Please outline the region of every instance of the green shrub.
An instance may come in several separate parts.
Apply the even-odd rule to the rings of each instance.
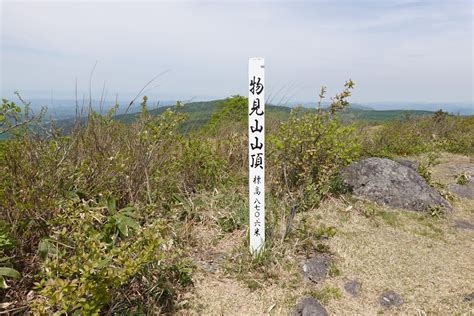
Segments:
[[[46,314],[57,313],[96,314],[115,297],[120,287],[127,284],[143,270],[147,264],[155,262],[164,262],[164,258],[171,258],[170,247],[170,241],[166,239],[167,228],[164,222],[159,220],[142,226],[135,221],[118,222],[116,215],[125,213],[92,201],[81,201],[77,199],[65,201],[52,222],[53,228],[48,239],[40,244],[39,250],[45,260],[40,271],[41,279],[35,286],[38,296],[32,306],[33,313]],[[111,224],[119,226],[114,238],[110,238],[110,230],[106,227]],[[133,238],[127,233],[123,233],[126,226],[134,227]]]
[[[437,190],[440,195],[445,199],[449,201],[454,200],[454,195],[447,189],[447,185],[433,180],[432,177],[432,167],[438,164],[437,158],[439,157],[438,153],[433,152],[429,152],[426,159],[422,160],[417,167],[417,171],[425,180],[430,186]]]
[[[5,255],[5,252],[11,250],[15,247],[14,242],[9,235],[5,223],[0,222],[0,289],[5,289],[9,287],[6,282],[6,278],[12,278],[16,279],[21,277],[19,272],[11,267],[12,265],[10,261],[11,258]]]
[[[474,151],[474,116],[465,117],[450,115],[442,111],[437,111],[431,116],[417,118],[413,118],[408,116],[401,120],[390,121],[380,126],[362,128],[361,132],[364,136],[362,146],[363,156],[381,156],[381,157],[400,155],[411,155],[434,151],[445,151],[453,153],[466,154],[472,154]]]
[[[0,219],[8,219],[12,225],[12,235],[22,243],[19,247],[31,252],[31,244],[37,243],[39,238],[48,234],[46,222],[53,217],[58,206],[57,201],[68,197],[71,192],[76,192],[84,198],[99,196],[114,196],[119,206],[133,204],[139,201],[151,204],[167,200],[170,193],[177,192],[176,175],[166,172],[167,166],[179,152],[177,146],[181,137],[177,132],[180,123],[184,119],[184,115],[169,109],[159,116],[153,117],[148,114],[145,99],[142,105],[142,112],[139,119],[129,126],[113,120],[113,111],[104,117],[92,112],[85,123],[79,121],[69,136],[62,136],[53,126],[47,136],[37,133],[21,135],[10,141],[3,151],[5,159],[0,162],[0,196],[9,196],[0,200],[0,207],[6,211],[0,215]]]
[[[46,108],[41,108],[36,114],[30,109],[31,103],[24,100],[18,92],[15,92],[15,94],[20,101],[21,105],[16,104],[16,103],[3,98],[0,107],[0,140],[10,138],[16,135],[23,135],[31,130],[37,130],[46,111]]]
[[[226,200],[227,203],[232,203],[237,205],[232,205],[233,210],[229,213],[225,214],[221,214],[216,220],[219,227],[225,232],[230,232],[246,227],[249,219],[248,208],[247,203],[242,203],[242,201],[238,201]]]
[[[140,295],[134,300],[138,305],[145,300],[165,302],[171,307],[180,286],[174,278],[185,278],[184,274],[176,275],[173,266],[181,267],[178,259],[174,260],[174,249],[168,242],[173,234],[165,221],[163,208],[174,193],[179,192],[181,179],[167,167],[178,159],[182,144],[182,136],[177,131],[184,118],[183,114],[170,109],[158,116],[150,116],[143,98],[141,115],[129,126],[112,119],[116,109],[103,116],[92,112],[84,119],[79,119],[68,135],[64,136],[53,124],[38,130],[33,129],[18,133],[10,140],[1,142],[0,177],[0,221],[5,222],[0,233],[1,257],[7,252],[7,258],[27,272],[28,281],[18,283],[31,284],[32,275],[37,274],[36,298],[31,308],[38,313],[70,313],[91,314],[109,309],[109,304],[117,307],[130,286],[138,287]],[[152,282],[158,281],[147,290],[134,279],[141,277],[153,265]],[[17,291],[14,282],[7,295]],[[164,248],[170,253],[163,261]],[[149,298],[148,293],[157,299]],[[19,291],[27,293],[29,289]]]
[[[225,182],[227,175],[227,162],[218,152],[218,148],[217,143],[210,139],[198,138],[194,139],[190,138],[183,141],[182,148],[182,152],[173,170],[176,174],[180,174],[183,181],[182,186],[183,190],[187,192],[195,192],[204,189],[213,189]]]
[[[438,154],[431,152],[427,154],[427,159],[426,159],[422,161],[418,164],[417,169],[418,174],[423,177],[428,184],[432,185],[434,184],[432,178],[432,167],[436,165],[438,162],[437,163]]]
[[[239,95],[235,95],[227,99],[223,103],[219,104],[218,108],[213,114],[210,119],[208,123],[204,128],[205,132],[213,134],[222,136],[222,132],[228,133],[230,132],[241,131],[243,127],[247,127],[247,114],[248,102],[247,98]]]
[[[359,145],[352,126],[345,126],[340,123],[336,114],[340,110],[348,106],[346,98],[350,96],[350,91],[354,84],[350,81],[345,84],[345,90],[334,98],[329,111],[318,110],[314,112],[307,112],[301,113],[297,110],[292,112],[288,121],[282,124],[278,134],[269,136],[270,156],[270,164],[274,183],[276,191],[287,192],[296,197],[300,209],[307,209],[318,205],[321,198],[337,187],[337,183],[334,182],[340,169],[353,161],[358,157]],[[320,97],[324,97],[323,90]]]

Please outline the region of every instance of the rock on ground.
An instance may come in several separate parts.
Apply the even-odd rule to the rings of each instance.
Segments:
[[[344,285],[344,287],[345,291],[352,295],[353,297],[357,297],[359,294],[361,286],[360,282],[357,280],[353,280],[348,282]]]
[[[300,300],[293,309],[291,313],[291,316],[329,316],[328,312],[326,310],[317,300],[310,296],[306,296]]]
[[[474,199],[474,181],[470,180],[469,182],[463,185],[457,184],[449,184],[448,186],[448,190],[460,197],[470,199]]]
[[[466,220],[455,220],[455,227],[461,229],[470,230],[474,230],[474,224]]]
[[[474,301],[474,292],[473,292],[469,294],[464,297],[464,301],[469,302],[470,302]]]
[[[394,161],[398,162],[400,164],[410,168],[416,171],[418,167],[418,163],[415,162],[410,160],[398,158],[395,158]]]
[[[366,198],[375,202],[393,207],[416,211],[426,211],[432,206],[442,206],[451,211],[449,203],[435,190],[427,184],[425,180],[413,169],[390,159],[380,158],[368,158],[352,164],[342,170],[341,174],[346,185],[351,188],[354,195]]]
[[[403,304],[403,302],[401,298],[397,293],[392,290],[391,290],[384,292],[380,297],[379,302],[383,307],[389,309],[387,308],[397,307]]]
[[[303,275],[313,282],[317,283],[321,281],[326,278],[331,260],[329,256],[321,254],[319,254],[307,260],[302,264]]]

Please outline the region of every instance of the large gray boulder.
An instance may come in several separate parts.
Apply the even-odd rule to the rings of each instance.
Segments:
[[[366,198],[375,202],[393,207],[416,211],[425,211],[434,206],[439,206],[452,210],[449,204],[440,194],[427,184],[425,180],[412,168],[408,167],[390,159],[380,158],[368,158],[352,164],[343,169],[341,173],[344,182],[352,191],[354,195]]]

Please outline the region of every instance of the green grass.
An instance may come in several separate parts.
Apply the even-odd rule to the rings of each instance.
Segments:
[[[326,286],[319,290],[313,290],[308,293],[316,299],[323,304],[327,304],[332,300],[336,300],[341,299],[343,295],[340,289],[332,286]]]
[[[380,211],[379,214],[385,223],[393,227],[398,227],[400,224],[397,213],[390,211]]]

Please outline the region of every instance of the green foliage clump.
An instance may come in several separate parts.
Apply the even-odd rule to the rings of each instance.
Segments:
[[[160,274],[168,267],[163,263],[173,260],[172,249],[172,241],[166,238],[169,229],[164,221],[158,220],[140,226],[137,212],[133,212],[131,207],[117,211],[112,203],[79,200],[79,197],[65,201],[50,224],[54,227],[48,237],[39,244],[39,251],[44,260],[40,273],[41,278],[35,287],[38,295],[32,306],[33,313],[42,314],[62,313],[83,314],[98,314],[111,302],[112,298],[117,299],[124,287],[134,279],[142,275],[144,268],[154,263],[155,273]]]
[[[429,116],[418,118],[414,118],[408,115],[404,119],[391,121],[379,126],[367,128],[361,132],[365,136],[362,148],[364,156],[381,156],[386,157],[412,155],[435,151],[443,151],[462,154],[472,154],[474,151],[474,116],[464,117],[451,115],[440,110]]]
[[[336,287],[330,286],[326,286],[319,290],[313,290],[308,293],[323,304],[327,304],[332,300],[336,300],[341,299],[343,295],[340,289]]]
[[[237,210],[239,211],[233,214],[223,215],[218,218],[217,219],[217,223],[221,228],[224,232],[232,232],[238,229],[245,227],[248,221],[248,213],[246,208],[241,208]]]
[[[426,159],[422,160],[417,167],[417,171],[425,180],[430,186],[437,190],[440,195],[447,200],[454,200],[454,195],[448,190],[446,185],[442,183],[432,180],[432,167],[438,164],[437,157],[438,159],[438,153],[433,152],[429,152]]]
[[[328,275],[331,277],[336,277],[341,275],[342,273],[339,267],[333,262],[331,262],[331,263],[328,270]]]
[[[10,235],[4,222],[0,222],[0,289],[6,289],[9,287],[6,281],[6,278],[10,278],[17,279],[21,276],[19,272],[11,267],[12,265],[10,261],[11,257],[6,256],[4,252],[12,250],[16,246]]]
[[[0,106],[0,137],[10,134],[17,134],[26,131],[31,123],[35,123],[41,120],[46,111],[46,108],[42,108],[37,114],[33,113],[30,108],[30,103],[25,101],[17,91],[15,94],[21,102],[22,106],[19,105],[12,101],[6,99],[2,99]]]
[[[49,223],[54,227],[47,238],[40,242],[38,252],[44,260],[39,274],[40,279],[35,286],[37,295],[31,307],[34,313],[43,314],[61,313],[76,314],[97,314],[111,308],[118,310],[132,306],[120,306],[120,298],[125,295],[130,303],[133,299],[127,289],[137,282],[154,283],[148,287],[154,291],[144,291],[139,294],[141,302],[146,298],[158,301],[163,309],[171,308],[176,295],[174,288],[180,284],[186,286],[192,283],[189,275],[190,269],[177,257],[171,236],[170,227],[162,220],[147,222],[139,216],[144,212],[130,207],[117,210],[112,200],[95,202],[94,200],[85,201],[75,197],[63,202],[55,218]],[[110,306],[113,299],[116,303]]]
[[[16,134],[14,138],[2,143],[2,154],[5,158],[0,161],[0,219],[6,223],[8,239],[1,237],[6,246],[8,240],[16,240],[15,246],[2,251],[1,255],[11,258],[12,267],[27,268],[29,280],[21,284],[31,284],[36,280],[35,299],[30,305],[35,313],[44,314],[62,313],[93,314],[110,310],[116,311],[133,301],[145,311],[172,308],[181,284],[187,284],[186,267],[173,258],[178,249],[173,246],[174,231],[178,225],[169,226],[166,206],[174,193],[180,192],[181,178],[173,174],[172,163],[178,155],[183,136],[178,131],[180,124],[185,118],[185,114],[169,109],[158,116],[149,115],[144,97],[141,115],[129,126],[114,120],[115,107],[106,116],[90,111],[86,119],[78,119],[70,134],[64,135],[52,124],[39,130],[31,130]],[[13,283],[8,295],[15,295],[15,291],[28,293],[31,289],[15,289],[17,284]],[[149,268],[153,270],[149,282],[142,278]]]
[[[173,171],[180,175],[183,180],[182,189],[187,192],[195,192],[204,189],[213,189],[226,181],[227,175],[227,169],[226,171],[227,161],[218,153],[218,144],[211,139],[199,138],[186,138],[181,146],[182,150],[179,161],[178,159],[173,167]]]
[[[418,164],[417,169],[418,174],[423,177],[428,184],[433,185],[432,174],[432,167],[433,167],[438,163],[437,161],[438,155],[435,153],[431,152],[427,154],[427,159],[422,161]]]
[[[339,183],[333,179],[341,168],[358,158],[359,145],[352,126],[343,126],[339,120],[336,113],[349,105],[346,98],[350,96],[350,91],[353,87],[352,81],[347,81],[343,92],[334,97],[329,111],[323,111],[319,109],[315,112],[309,113],[301,113],[294,111],[287,122],[283,123],[278,134],[269,137],[272,147],[270,164],[273,170],[273,178],[277,190],[283,190],[283,193],[290,192],[295,198],[301,209],[307,209],[318,205],[321,198],[332,190],[331,184],[339,188]],[[325,97],[323,88],[321,98]]]
[[[239,95],[235,95],[225,100],[225,102],[221,103],[211,117],[205,129],[211,133],[215,133],[219,132],[223,129],[229,130],[234,126],[238,128],[240,126],[246,126],[247,122],[247,112],[248,102],[247,98]]]
[[[85,124],[79,121],[70,135],[64,137],[52,127],[46,137],[35,133],[31,136],[20,136],[10,141],[3,153],[6,159],[2,161],[0,168],[0,195],[9,197],[0,201],[0,207],[5,210],[5,216],[12,224],[12,235],[20,241],[29,241],[19,247],[27,247],[26,251],[31,251],[31,246],[38,238],[47,234],[49,220],[55,217],[59,200],[67,198],[70,192],[75,192],[85,198],[100,196],[112,196],[116,198],[119,205],[130,205],[138,202],[159,203],[167,199],[169,193],[178,191],[172,184],[177,181],[175,175],[163,171],[177,151],[171,150],[181,137],[177,131],[179,124],[185,118],[183,114],[168,110],[156,117],[150,116],[146,109],[146,99],[142,105],[143,109],[140,119],[128,126],[113,120],[113,112],[103,116],[91,112]]]
[[[4,223],[0,221],[0,289],[5,289],[9,287],[6,282],[6,278],[12,278],[16,279],[21,277],[19,272],[11,267],[10,257],[5,256],[5,252],[14,248],[14,243],[11,239],[7,230]]]
[[[467,172],[463,172],[465,173],[461,173],[455,176],[455,182],[460,185],[465,185],[470,181],[471,177]]]
[[[323,224],[317,224],[314,219],[308,216],[303,216],[299,222],[296,226],[294,231],[286,237],[297,239],[299,244],[298,251],[303,253],[307,256],[313,254],[315,250],[322,253],[325,252],[329,252],[329,246],[324,241],[335,236],[337,232],[335,226],[327,226]]]
[[[446,211],[442,206],[438,205],[433,205],[429,207],[429,213],[432,217],[439,218],[445,215],[446,213]]]

